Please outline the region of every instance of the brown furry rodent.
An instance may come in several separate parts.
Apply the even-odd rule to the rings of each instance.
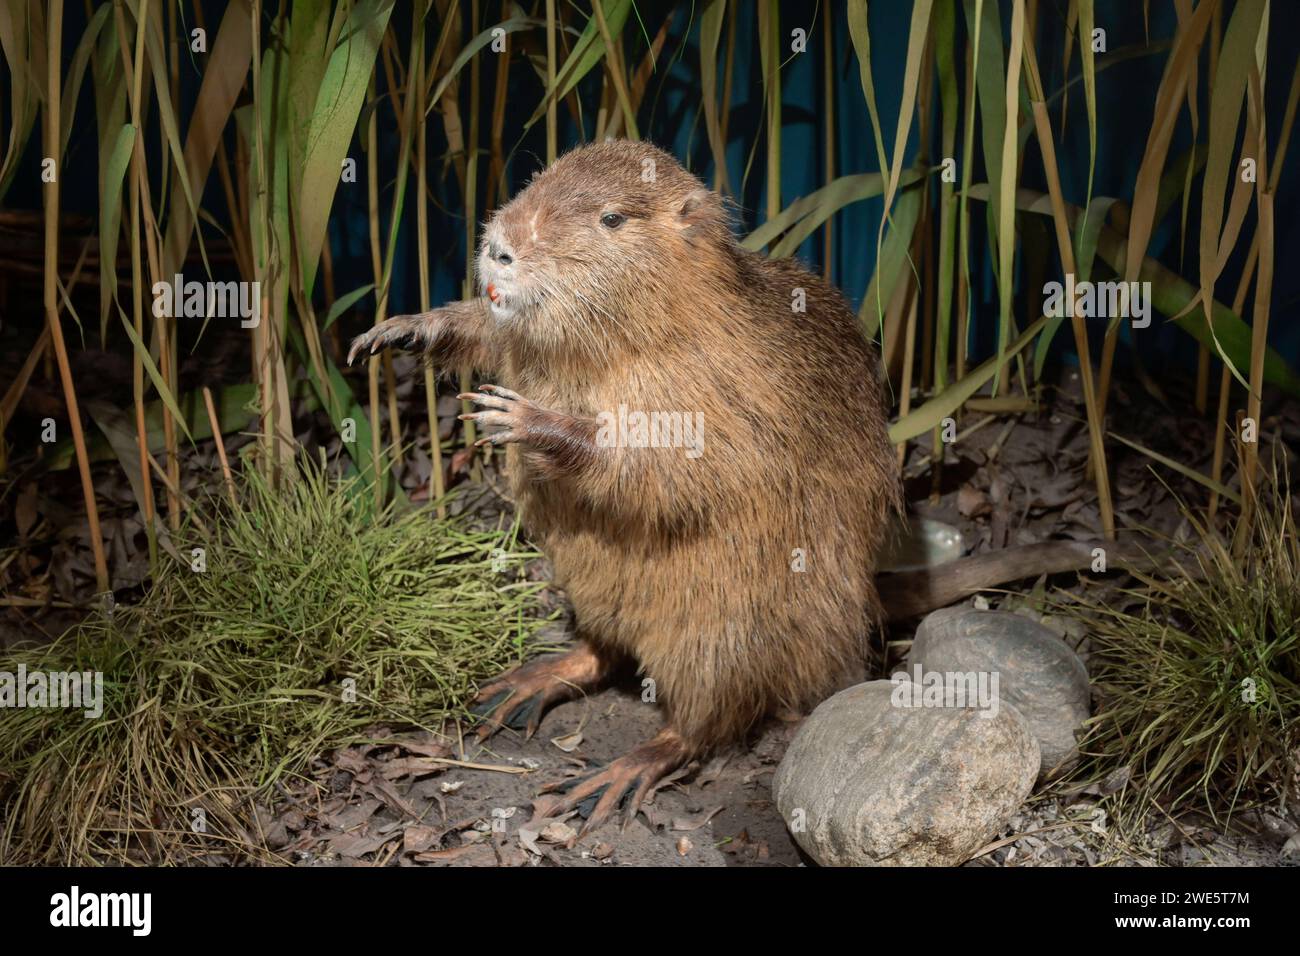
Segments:
[[[472,365],[500,381],[466,396],[484,409],[466,417],[501,428],[481,441],[508,446],[508,474],[527,529],[550,559],[575,611],[578,649],[531,663],[483,689],[482,702],[512,698],[508,716],[535,729],[545,707],[597,686],[628,659],[650,680],[667,721],[660,735],[587,780],[541,802],[541,812],[555,813],[600,796],[587,828],[605,820],[630,790],[629,816],[656,780],[682,762],[739,738],[775,708],[807,708],[861,672],[868,635],[883,617],[874,579],[876,557],[901,498],[896,459],[889,441],[877,359],[841,294],[793,260],[768,258],[738,247],[720,199],[667,153],[644,143],[618,141],[576,148],[539,175],[485,226],[477,276],[486,297],[387,321],[355,340],[351,354],[395,344],[428,349],[442,366]],[[679,412],[704,425],[694,447],[641,447],[602,430],[619,412]]]

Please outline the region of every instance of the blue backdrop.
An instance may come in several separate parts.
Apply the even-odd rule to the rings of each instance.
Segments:
[[[785,204],[823,185],[824,153],[822,31],[830,15],[835,39],[836,174],[877,171],[878,162],[842,3],[782,3],[781,32],[786,38],[795,26],[809,30],[808,53],[791,56],[782,71],[783,129],[782,193]],[[643,33],[657,31],[668,8],[676,13],[638,119],[642,135],[669,149],[710,183],[714,165],[706,139],[699,88],[699,4],[642,2],[625,28],[632,63],[639,62],[647,43]],[[1130,199],[1167,53],[1165,46],[1129,59],[1098,57],[1098,149],[1094,193]],[[731,183],[740,185],[735,206],[747,230],[760,222],[765,205],[762,89],[756,39],[757,21],[748,2],[739,2],[727,163]],[[430,124],[432,256],[435,301],[457,298],[465,260],[463,211],[454,175],[439,177],[446,145],[439,122]],[[1293,187],[1300,146],[1291,149],[1277,194],[1276,267],[1270,340],[1294,365],[1300,357],[1300,324],[1295,322],[1300,275],[1289,268],[1299,200]],[[901,90],[912,3],[907,0],[877,0],[869,4],[875,86],[887,147],[891,148]],[[541,163],[545,152],[544,123],[522,130],[541,93],[535,70],[515,52],[510,71],[506,138],[511,186],[524,182]],[[835,218],[833,278],[857,306],[873,271],[880,199],[849,206]],[[338,295],[372,280],[363,169],[356,188],[338,190],[331,232]],[[1296,56],[1297,2],[1272,3],[1267,96],[1271,150],[1276,143]],[[68,163],[78,174],[65,177],[65,211],[97,215],[94,110],[88,83],[81,93]],[[1085,196],[1088,165],[1088,132],[1081,85],[1072,87],[1068,124],[1057,146],[1066,200],[1081,204]],[[975,245],[972,340],[977,353],[989,346],[998,304],[983,238],[982,203],[977,205],[972,235]],[[1105,29],[1110,53],[1146,44],[1145,4],[1134,0],[1098,0],[1096,22]],[[1180,265],[1178,226],[1166,223],[1153,237],[1149,253],[1185,276],[1195,277],[1200,179],[1195,180],[1186,257]],[[389,312],[418,308],[413,204],[408,201]],[[1144,357],[1159,355],[1161,364],[1194,365],[1195,341],[1158,320],[1140,339]],[[36,135],[7,203],[38,208],[39,179]],[[391,163],[398,141],[387,99],[380,111],[380,151],[386,164],[381,183],[391,189]],[[1040,53],[1040,66],[1049,95],[1063,84],[1061,44],[1056,40]],[[1150,3],[1149,35],[1157,40],[1173,36],[1175,20],[1171,2]],[[560,142],[568,146],[594,134],[594,109],[584,109],[587,127],[580,136],[566,109],[561,109]],[[80,3],[67,6],[65,64],[85,26]],[[1062,36],[1064,3],[1042,3],[1042,35]],[[1031,145],[1022,185],[1042,189],[1041,166],[1036,147]],[[1220,299],[1230,298],[1248,240],[1221,278]],[[192,103],[201,77],[188,65],[182,70],[181,103]],[[822,245],[820,230],[799,250],[802,259],[819,267]],[[1169,155],[1176,156],[1190,146],[1190,123],[1182,117]],[[221,191],[214,176],[203,202],[223,218]],[[585,104],[594,103],[600,79],[596,70],[579,87]],[[404,31],[411,20],[406,0],[400,1],[391,21]],[[1072,361],[1070,335],[1059,335],[1056,353]],[[208,24],[218,22],[220,3],[204,4]],[[492,96],[484,92],[482,128],[488,130]],[[361,167],[367,161],[357,139],[351,152]],[[156,116],[151,118],[149,149],[156,150]],[[986,180],[977,147],[975,182]],[[496,71],[483,70],[484,90],[490,90]],[[1202,82],[1202,140],[1208,106]],[[906,162],[916,155],[915,122]],[[965,17],[958,15],[958,36],[965,42]],[[485,0],[484,9],[496,15],[498,4]],[[1004,23],[1012,3],[1000,0]],[[1070,70],[1079,75],[1077,49]],[[362,313],[373,306],[365,299],[357,307]],[[1253,212],[1242,235],[1253,230]]]

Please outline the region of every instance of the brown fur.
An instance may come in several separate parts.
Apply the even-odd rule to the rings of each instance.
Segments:
[[[533,440],[508,447],[510,481],[526,525],[551,562],[573,605],[580,634],[603,656],[629,656],[655,684],[657,699],[692,754],[738,738],[775,708],[808,708],[861,671],[869,632],[883,617],[874,579],[877,552],[901,498],[875,356],[842,295],[797,263],[745,251],[736,244],[720,200],[667,154],[644,143],[610,142],[575,149],[538,176],[488,223],[479,262],[482,287],[491,282],[506,311],[496,315],[486,299],[460,303],[364,336],[356,348],[423,341],[445,362],[473,361],[530,402],[515,420]],[[680,448],[599,447],[594,441],[597,415],[630,410],[703,412],[704,454],[692,459]],[[806,313],[791,310],[795,289],[805,290]],[[806,572],[791,570],[795,548],[806,553]],[[612,230],[600,220],[609,211],[628,217]],[[642,180],[647,161],[653,165],[653,182]]]

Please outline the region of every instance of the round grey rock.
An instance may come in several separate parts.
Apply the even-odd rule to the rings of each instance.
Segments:
[[[1024,616],[1005,612],[960,607],[940,610],[928,615],[919,625],[907,662],[907,672],[915,681],[917,665],[922,672],[996,674],[1000,700],[1011,703],[1023,715],[1038,742],[1041,754],[1040,776],[1045,779],[1065,771],[1077,762],[1079,755],[1075,732],[1090,716],[1089,674],[1081,658],[1052,630]]]
[[[996,836],[1032,790],[1040,762],[1038,746],[1023,717],[1010,705],[986,712],[964,707],[903,706],[920,700],[910,682],[879,680],[848,687],[820,704],[799,729],[775,775],[773,789],[776,804],[799,847],[822,865],[958,865]]]

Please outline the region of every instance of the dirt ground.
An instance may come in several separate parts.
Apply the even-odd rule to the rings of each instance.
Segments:
[[[772,720],[750,744],[695,767],[662,787],[626,827],[615,821],[569,844],[582,822],[579,817],[553,823],[530,821],[530,802],[541,787],[608,762],[654,734],[660,717],[631,690],[615,689],[554,708],[531,741],[510,732],[497,736],[488,748],[453,749],[450,759],[471,765],[436,765],[419,754],[444,752],[430,734],[412,738],[409,749],[390,745],[353,747],[316,763],[314,785],[282,803],[261,835],[286,861],[302,866],[798,866],[810,863],[793,842],[772,800],[769,784],[798,724]],[[1300,865],[1295,853],[1283,852],[1291,822],[1267,815],[1229,834],[1185,823],[1153,829],[1144,847],[1114,844],[1088,796],[1033,798],[969,866],[1208,865]]]
[[[529,823],[531,801],[541,787],[611,760],[652,736],[661,720],[654,705],[642,703],[632,689],[610,689],[596,696],[560,705],[547,715],[532,741],[507,730],[482,748],[471,742],[452,753],[470,766],[452,765],[421,779],[390,780],[387,775],[405,770],[394,747],[356,747],[320,766],[317,783],[334,791],[326,798],[287,805],[267,834],[273,844],[289,834],[286,824],[307,823],[300,835],[277,848],[299,865],[361,865],[396,861],[400,865],[581,865],[727,866],[800,864],[800,856],[771,800],[769,784],[795,726],[774,721],[750,746],[699,765],[689,780],[667,783],[628,826],[613,822],[567,845],[582,820],[577,816],[546,829]]]

